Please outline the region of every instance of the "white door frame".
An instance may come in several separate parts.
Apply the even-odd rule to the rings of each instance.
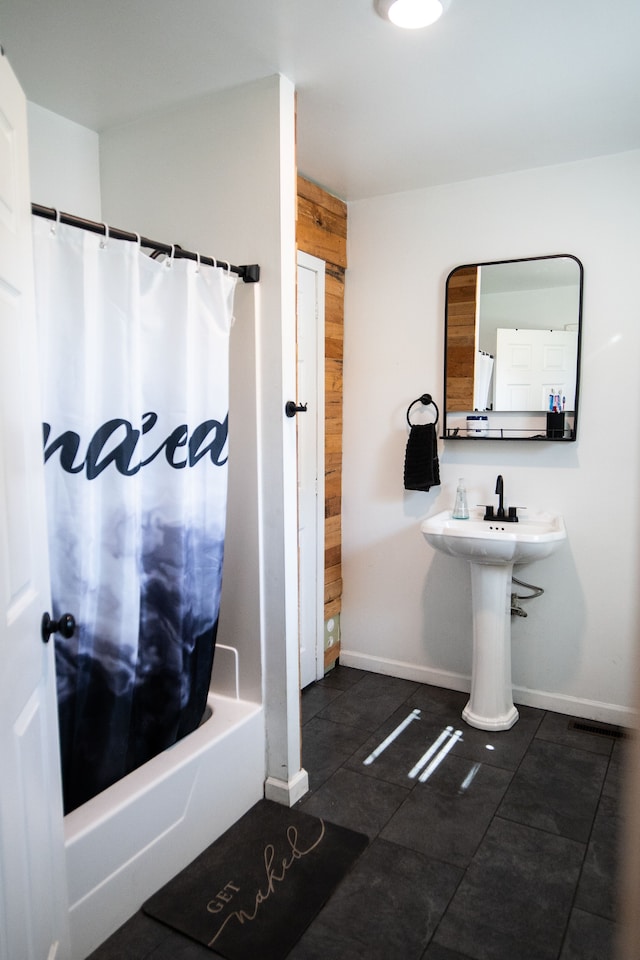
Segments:
[[[300,682],[301,688],[324,676],[324,465],[325,409],[324,365],[325,351],[325,261],[298,251],[297,350],[297,389],[298,403],[307,404],[307,412],[298,415],[297,430],[299,604],[300,650]]]
[[[51,611],[43,454],[42,448],[30,208],[26,100],[5,56],[0,54],[0,598],[0,767],[3,783],[0,793],[0,960],[66,960],[70,956],[67,895],[53,638],[43,644],[40,626],[44,611]]]

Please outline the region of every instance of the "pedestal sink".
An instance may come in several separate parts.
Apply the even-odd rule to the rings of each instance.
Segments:
[[[461,716],[471,726],[488,730],[507,730],[518,720],[518,712],[513,703],[511,673],[511,583],[514,564],[531,562],[545,558],[557,550],[567,536],[562,516],[545,513],[529,514],[515,522],[496,520],[484,521],[480,512],[464,520],[453,519],[449,510],[422,521],[421,529],[427,541],[438,551],[467,560],[471,566],[473,617],[473,661],[470,699]]]

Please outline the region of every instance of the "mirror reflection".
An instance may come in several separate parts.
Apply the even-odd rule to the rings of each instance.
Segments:
[[[541,257],[466,265],[454,269],[447,278],[445,354],[445,438],[463,438],[576,440],[578,396],[583,266],[572,254]]]

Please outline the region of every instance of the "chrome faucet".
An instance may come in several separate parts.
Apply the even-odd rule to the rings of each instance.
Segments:
[[[504,506],[504,487],[502,475],[498,475],[496,483],[495,493],[499,496],[499,502],[497,514],[497,519],[504,519],[505,515]]]

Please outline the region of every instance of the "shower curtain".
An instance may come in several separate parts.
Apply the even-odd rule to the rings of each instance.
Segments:
[[[55,634],[59,716],[65,813],[71,811],[196,728],[204,711],[213,661],[221,585],[227,493],[228,345],[236,278],[224,269],[170,257],[162,261],[146,256],[137,244],[35,217],[33,226],[37,308],[43,400],[43,435],[49,531],[53,619],[69,611],[78,624],[71,639]]]

